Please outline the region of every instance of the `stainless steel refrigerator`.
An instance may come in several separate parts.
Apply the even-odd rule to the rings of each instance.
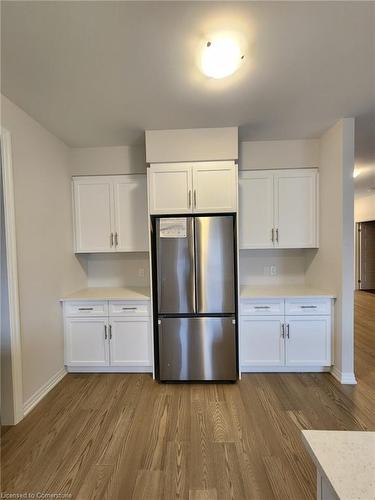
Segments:
[[[236,278],[235,216],[231,215],[218,216],[157,217],[153,220],[154,282],[154,303],[155,327],[156,361],[158,378],[163,381],[233,381],[237,379],[237,372]]]

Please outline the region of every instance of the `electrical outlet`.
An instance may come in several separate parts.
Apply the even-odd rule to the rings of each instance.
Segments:
[[[270,268],[270,275],[272,276],[276,276],[277,274],[277,266],[275,265],[271,265]]]
[[[143,278],[145,276],[145,272],[144,268],[139,268],[138,271],[138,276]]]

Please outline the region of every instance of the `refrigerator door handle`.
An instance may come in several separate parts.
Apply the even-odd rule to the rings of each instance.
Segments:
[[[196,313],[198,312],[199,302],[198,295],[199,291],[198,280],[198,272],[197,251],[198,251],[197,244],[196,220],[194,217],[193,222],[193,228],[192,226],[193,234],[193,263],[194,281],[193,279],[194,285],[194,312]]]

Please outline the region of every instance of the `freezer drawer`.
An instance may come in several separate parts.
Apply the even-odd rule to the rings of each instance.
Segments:
[[[221,314],[226,313],[231,314],[235,312],[235,270],[234,247],[234,222],[232,216],[207,216],[207,217],[195,217],[195,248],[197,312],[202,314],[215,313]]]
[[[158,331],[159,345],[160,380],[165,381],[207,381],[211,380],[232,381],[237,380],[236,339],[236,329],[233,317],[210,317],[208,318],[164,318],[159,321],[159,327]]]
[[[183,314],[195,312],[195,284],[194,261],[194,229],[193,218],[166,218],[156,219],[156,243],[157,265],[158,297],[158,312],[161,314],[169,314],[178,313]],[[184,229],[180,234],[173,231],[174,223],[177,229],[179,224]],[[164,229],[167,223],[167,231]]]

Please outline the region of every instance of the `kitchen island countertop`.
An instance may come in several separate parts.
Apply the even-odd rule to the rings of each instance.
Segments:
[[[302,435],[305,446],[316,466],[323,480],[326,481],[340,500],[369,500],[375,498],[375,432],[349,431],[303,430]]]

